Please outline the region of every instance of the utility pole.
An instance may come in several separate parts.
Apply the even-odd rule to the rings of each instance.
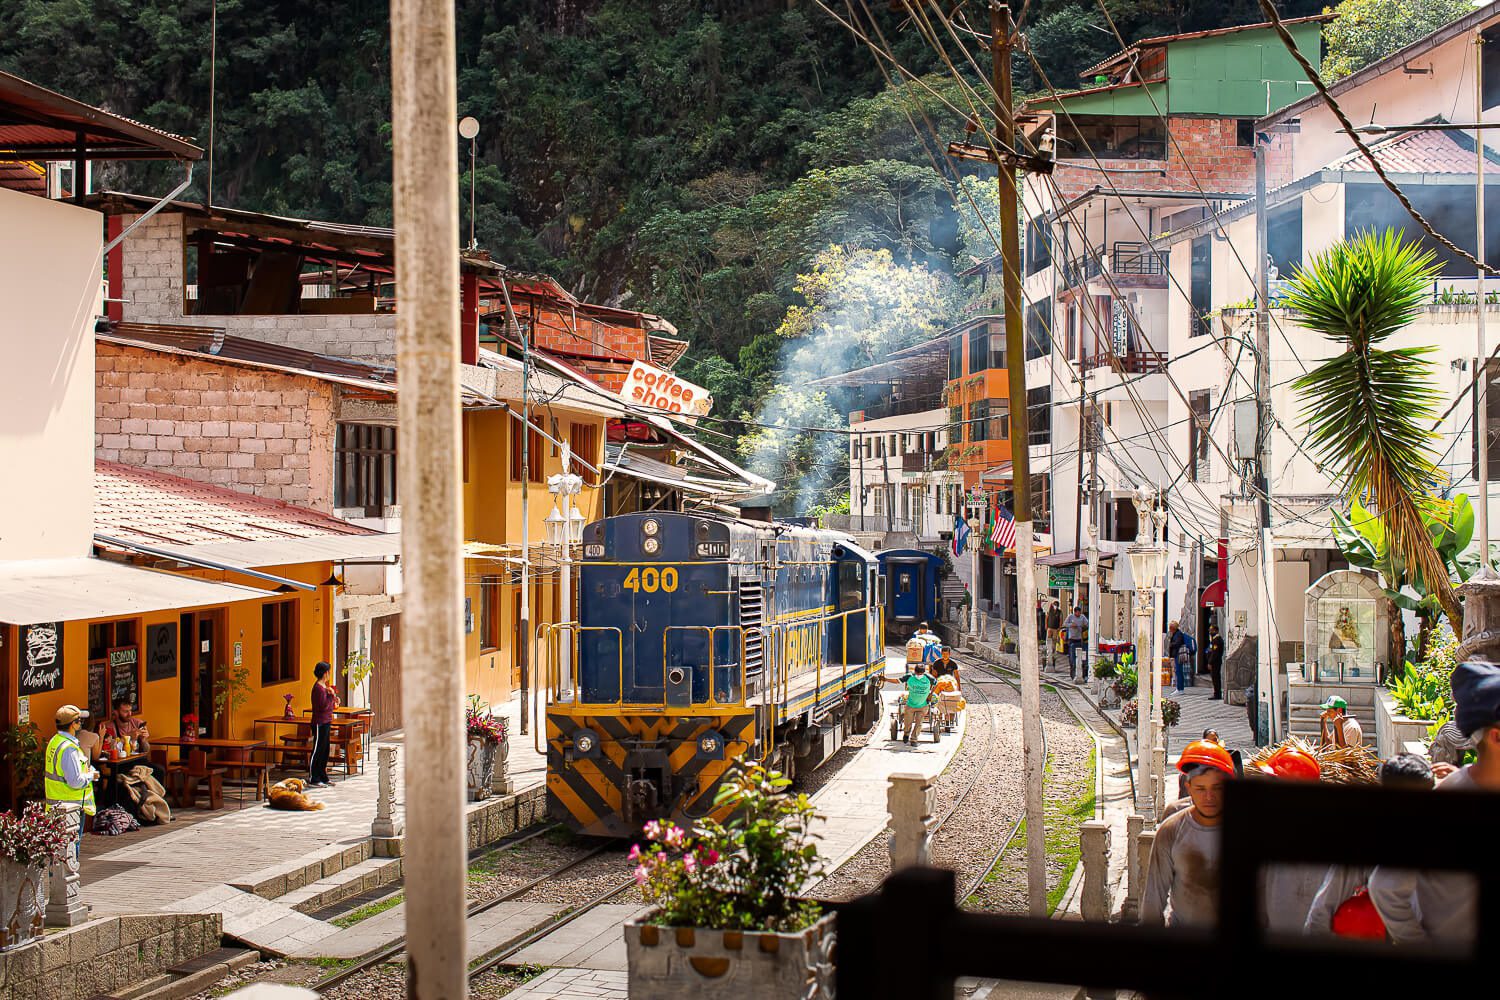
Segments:
[[[463,723],[463,595],[460,414],[458,157],[452,131],[457,114],[454,5],[443,0],[393,0],[391,8],[393,191],[398,299],[396,355],[401,375],[399,477],[407,489],[402,536],[405,593],[401,632],[403,701],[409,772],[415,779],[407,784],[407,996],[413,1000],[462,1000],[467,996]]]
[[[1098,439],[1103,429],[1097,424],[1097,402],[1095,397],[1090,396],[1085,426],[1090,429],[1090,468],[1088,482],[1089,524],[1088,570],[1089,590],[1088,619],[1088,643],[1084,677],[1087,682],[1098,656],[1099,630],[1099,609],[1102,589],[1099,584],[1098,507]]]
[[[1256,183],[1255,227],[1256,231],[1256,372],[1257,417],[1255,482],[1258,496],[1259,519],[1257,541],[1260,582],[1257,597],[1257,682],[1259,706],[1257,742],[1264,745],[1275,741],[1279,730],[1277,717],[1279,701],[1276,689],[1275,642],[1270,605],[1274,588],[1274,568],[1272,544],[1269,469],[1271,426],[1271,392],[1268,267],[1266,150],[1261,135],[1256,134],[1254,148]]]
[[[1486,333],[1486,262],[1485,196],[1486,148],[1482,131],[1476,128],[1476,257],[1481,263],[1476,274],[1476,331],[1477,335],[1476,410],[1477,465],[1479,492],[1477,515],[1480,544],[1481,572],[1488,577],[1492,572],[1489,547],[1489,422],[1487,409],[1488,375]],[[1475,124],[1483,122],[1483,75],[1484,39],[1481,31],[1475,30],[1475,71],[1474,86]]]
[[[998,179],[1009,397],[1012,430],[1011,451],[1014,504],[1022,710],[1029,912],[1034,916],[1046,915],[1046,869],[1043,789],[1045,757],[1040,710],[1040,669],[1035,609],[1037,589],[1029,465],[1029,420],[1025,372],[1026,359],[1020,266],[1017,176],[1017,137],[1013,109],[1011,59],[1014,27],[1009,6],[991,1],[992,84],[996,97]]]

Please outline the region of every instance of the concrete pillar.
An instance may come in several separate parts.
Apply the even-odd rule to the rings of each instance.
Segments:
[[[1500,662],[1500,577],[1486,567],[1455,589],[1464,600],[1463,633],[1456,651],[1459,662],[1474,661]]]
[[[88,919],[89,909],[81,898],[81,883],[79,871],[79,860],[76,848],[68,851],[64,861],[50,867],[48,878],[48,900],[44,916],[45,926],[70,927],[83,923]],[[53,807],[53,812],[62,814],[67,822],[70,837],[76,843],[83,818],[82,807],[71,804],[60,804]]]
[[[1149,867],[1152,850],[1154,843],[1155,829],[1143,829],[1138,837],[1135,845],[1136,853],[1136,864],[1139,874],[1141,894],[1137,898],[1135,915],[1138,920],[1145,886],[1149,875]]]
[[[1152,789],[1153,817],[1157,821],[1162,817],[1165,806],[1165,785],[1167,778],[1166,730],[1162,727],[1159,737],[1159,741],[1152,749],[1153,764],[1152,773]]]
[[[404,848],[404,823],[395,814],[396,782],[395,772],[397,748],[393,746],[382,746],[377,748],[378,764],[378,783],[376,811],[371,830],[374,855],[381,857],[400,857]]]
[[[401,563],[405,588],[401,624],[402,698],[408,768],[416,778],[405,787],[414,848],[405,856],[407,953],[406,978],[408,1000],[463,1000],[468,996],[466,942],[467,839],[465,826],[463,570],[460,379],[457,95],[454,4],[440,0],[391,0],[391,40],[393,187],[397,297],[397,367],[400,373],[398,475],[404,492]]]
[[[1126,897],[1122,904],[1121,915],[1123,919],[1133,920],[1138,912],[1140,899],[1144,889],[1144,873],[1139,863],[1141,858],[1138,848],[1138,843],[1145,824],[1144,817],[1138,813],[1133,813],[1127,816],[1127,853],[1126,858],[1127,878]]]
[[[1107,921],[1111,913],[1108,882],[1108,867],[1111,835],[1109,824],[1102,820],[1089,820],[1082,824],[1080,833],[1083,876],[1081,910],[1084,920]]]
[[[891,832],[889,847],[892,872],[907,867],[929,864],[932,831],[934,824],[935,789],[930,778],[919,774],[897,773],[889,776],[888,796],[889,826]]]
[[[510,749],[510,737],[508,731],[506,737],[500,744],[496,751],[492,776],[491,793],[498,795],[509,795],[514,793],[514,783],[508,773],[508,761]]]

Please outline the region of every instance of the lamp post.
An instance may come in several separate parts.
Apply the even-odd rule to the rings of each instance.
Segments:
[[[1142,488],[1134,499],[1138,515],[1138,541],[1127,549],[1131,564],[1136,598],[1137,632],[1137,771],[1141,778],[1137,793],[1140,812],[1154,811],[1156,775],[1155,745],[1159,718],[1159,669],[1153,658],[1154,590],[1165,563],[1165,551],[1155,543],[1154,495]]]
[[[562,443],[561,450],[562,472],[548,477],[548,491],[558,498],[561,508],[555,503],[545,522],[549,542],[560,549],[560,593],[558,613],[559,625],[565,625],[573,621],[572,596],[572,546],[581,542],[584,516],[574,508],[572,498],[581,492],[583,484],[581,477],[571,471],[571,449],[569,443]],[[558,655],[559,675],[559,700],[571,700],[572,694],[570,655],[574,630],[565,627]]]
[[[1153,645],[1151,680],[1151,724],[1153,817],[1160,817],[1164,807],[1164,791],[1166,768],[1166,752],[1162,708],[1163,699],[1161,662],[1163,637],[1158,609],[1165,607],[1166,595],[1165,567],[1168,553],[1165,537],[1165,510],[1152,509],[1152,532],[1154,557],[1153,596],[1151,630]]]

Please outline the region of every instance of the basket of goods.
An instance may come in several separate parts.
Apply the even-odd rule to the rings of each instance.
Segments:
[[[1316,746],[1294,735],[1283,742],[1263,748],[1246,764],[1246,773],[1250,775],[1281,776],[1303,770],[1310,770],[1310,762],[1316,762],[1318,770],[1317,779],[1334,784],[1378,784],[1381,760],[1372,750],[1362,745],[1339,747],[1331,746]]]

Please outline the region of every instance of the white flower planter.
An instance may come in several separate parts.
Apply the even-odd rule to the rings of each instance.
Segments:
[[[0,952],[26,943],[41,935],[43,929],[48,887],[47,872],[43,866],[26,866],[10,861],[0,861]]]
[[[1376,751],[1384,759],[1403,751],[1407,742],[1418,741],[1425,745],[1428,741],[1428,731],[1432,724],[1432,720],[1413,720],[1403,715],[1388,690],[1381,688],[1376,691],[1375,704],[1376,726]]]
[[[624,926],[630,996],[660,1000],[700,1000],[707,995],[735,995],[763,1000],[831,1000],[834,995],[834,966],[835,918],[831,913],[804,931],[793,933],[719,931],[664,927],[633,920]]]
[[[494,742],[475,738],[468,740],[466,765],[467,787],[469,801],[477,801],[490,797],[493,780],[493,772],[497,746]]]

